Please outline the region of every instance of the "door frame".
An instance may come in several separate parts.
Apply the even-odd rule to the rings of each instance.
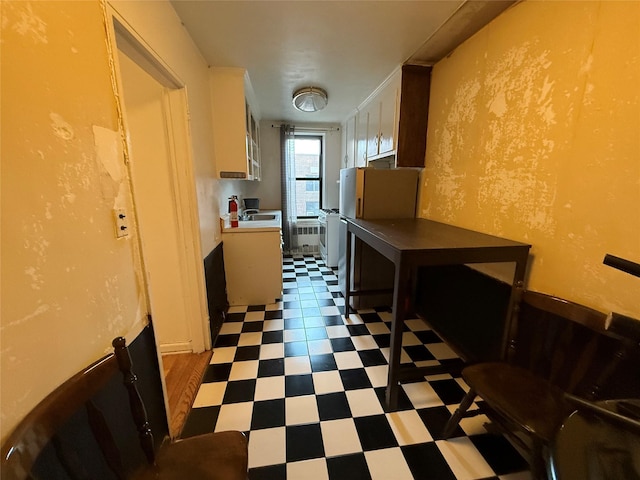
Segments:
[[[183,248],[179,254],[182,259],[179,275],[186,292],[183,305],[190,335],[191,352],[198,353],[211,348],[211,341],[203,261],[200,254],[201,248],[198,209],[194,176],[186,85],[109,3],[105,10],[109,55],[112,61],[112,79],[124,147],[124,159],[130,179],[132,174],[130,161],[131,155],[127,139],[127,123],[122,81],[118,55],[123,52],[164,87],[163,106],[165,113],[173,193],[172,197],[178,224],[179,240]],[[141,258],[147,307],[151,313],[149,281],[144,263],[144,250],[141,238],[143,234],[138,229],[137,243]],[[136,205],[136,193],[130,180],[129,185],[135,213]]]

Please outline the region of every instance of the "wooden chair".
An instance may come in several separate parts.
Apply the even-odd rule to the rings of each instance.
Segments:
[[[591,401],[604,398],[638,397],[638,367],[631,364],[638,361],[638,339],[626,338],[607,330],[607,316],[601,312],[552,296],[520,289],[511,326],[511,341],[507,361],[480,363],[463,368],[462,376],[470,389],[446,425],[443,434],[444,438],[452,437],[462,417],[486,413],[494,425],[531,453],[530,463],[534,478],[543,478],[545,469],[545,450],[568,415],[576,408],[567,395]],[[477,396],[481,399],[478,410],[468,411]]]
[[[144,403],[136,385],[138,379],[131,369],[131,358],[123,338],[117,338],[112,342],[116,353],[105,356],[69,379],[48,396],[23,419],[1,447],[0,476],[3,480],[21,480],[35,478],[58,479],[80,479],[84,478],[109,479],[184,479],[247,480],[247,439],[241,432],[232,431],[206,434],[172,442],[167,438],[154,440]]]

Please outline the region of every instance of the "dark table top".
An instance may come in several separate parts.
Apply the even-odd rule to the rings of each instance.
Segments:
[[[352,231],[357,230],[366,237],[368,242],[377,242],[397,252],[407,253],[418,252],[429,252],[436,253],[440,251],[474,251],[481,250],[488,251],[493,250],[529,249],[530,245],[487,234],[426,219],[413,218],[411,219],[378,219],[374,220],[348,219]]]

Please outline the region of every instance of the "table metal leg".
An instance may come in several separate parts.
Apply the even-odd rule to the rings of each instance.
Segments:
[[[393,309],[391,329],[389,364],[388,380],[386,391],[386,402],[388,411],[393,411],[397,410],[397,401],[399,385],[400,363],[404,322],[408,305],[410,290],[410,268],[401,261],[396,265],[395,272],[393,302]]]
[[[349,318],[350,310],[351,284],[351,259],[352,251],[351,238],[352,236],[349,230],[349,226],[347,224],[346,232],[345,265],[345,318]]]

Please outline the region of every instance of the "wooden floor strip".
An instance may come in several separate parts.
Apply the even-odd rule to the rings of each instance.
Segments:
[[[170,427],[171,437],[175,438],[179,436],[183,428],[204,375],[206,368],[209,364],[213,351],[206,351],[198,354],[190,353],[166,354],[162,356],[170,411]]]

